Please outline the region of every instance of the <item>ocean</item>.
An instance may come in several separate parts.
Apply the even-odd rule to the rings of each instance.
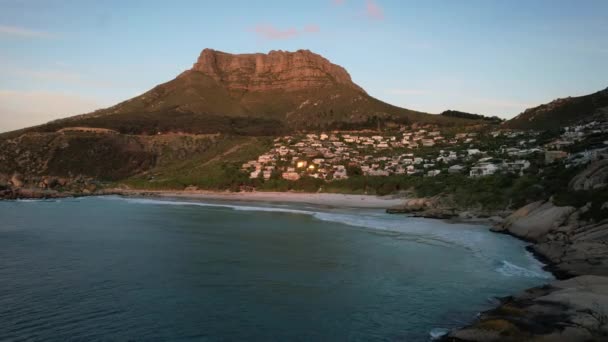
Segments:
[[[33,201],[0,201],[0,340],[91,341],[426,341],[446,330],[472,322],[477,313],[497,305],[495,297],[508,295],[549,281],[553,278],[525,249],[525,243],[508,236],[489,232],[487,227],[392,215],[373,209],[340,209],[313,205],[207,201],[203,202],[150,198],[91,197],[85,198]]]

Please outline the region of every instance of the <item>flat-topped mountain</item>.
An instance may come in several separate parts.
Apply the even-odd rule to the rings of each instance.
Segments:
[[[333,64],[323,57],[308,50],[299,50],[295,52],[271,51],[267,54],[258,53],[252,54],[231,54],[209,49],[204,49],[191,70],[200,72],[212,78],[223,85],[231,92],[259,92],[279,90],[292,91],[298,91],[317,88],[330,88],[336,85],[341,85],[363,93],[364,90],[352,82],[351,77],[345,69],[337,65]]]
[[[442,125],[467,124],[474,120],[428,114],[402,108],[385,103],[370,96],[360,87],[354,83],[346,70],[321,56],[307,50],[299,50],[295,52],[273,51],[268,53],[234,54],[205,49],[191,68],[170,81],[160,85],[141,95],[108,108],[90,113],[56,121],[26,130],[53,132],[65,127],[92,127],[116,130],[121,133],[140,134],[151,134],[175,132],[196,133],[230,133],[250,135],[270,135],[294,129],[341,129],[377,127],[393,123],[432,123]]]
[[[608,117],[608,88],[592,94],[583,96],[562,98],[539,106],[527,109],[522,113],[504,124],[510,128],[547,130],[545,129],[557,129],[587,119],[591,119],[595,117]]]

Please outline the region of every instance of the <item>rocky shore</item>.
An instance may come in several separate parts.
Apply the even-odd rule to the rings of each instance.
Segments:
[[[514,211],[488,211],[477,208],[463,208],[458,206],[449,195],[409,199],[401,206],[386,210],[390,213],[441,219],[480,219],[493,226],[492,231],[511,235],[531,243],[528,249],[546,264],[546,270],[552,272],[558,280],[546,285],[529,289],[519,294],[500,299],[501,303],[497,308],[484,312],[469,326],[449,332],[440,339],[446,341],[608,341],[608,219],[605,215],[592,218],[593,207],[599,207],[605,213],[608,203],[587,203],[579,207],[556,205],[554,199],[534,202]],[[574,191],[606,188],[608,181],[608,161],[595,162],[571,180],[569,187]]]
[[[80,196],[117,194],[128,196],[155,196],[186,197],[194,199],[214,199],[278,201],[286,200],[306,202],[367,207],[389,207],[388,213],[439,219],[479,221],[493,226],[492,231],[511,235],[531,243],[529,250],[546,263],[546,269],[554,274],[559,280],[543,286],[529,289],[519,294],[500,299],[501,303],[497,308],[484,312],[470,325],[450,332],[440,339],[447,341],[608,341],[608,218],[590,218],[589,214],[593,209],[591,203],[578,207],[558,205],[553,199],[534,202],[516,210],[489,211],[480,207],[461,208],[450,195],[407,199],[329,194],[261,193],[247,194],[192,192],[155,192],[118,190],[103,190],[103,186],[92,179],[82,177],[62,178],[45,176],[24,178],[17,173],[9,177],[0,175],[0,199],[12,199],[29,198],[41,199]],[[608,163],[603,161],[593,165],[572,180],[570,185],[572,189],[596,189],[608,184]],[[608,208],[608,203],[600,203],[601,209]]]
[[[481,313],[475,322],[466,327],[454,330],[441,338],[445,341],[608,341],[608,219],[597,221],[586,219],[590,204],[579,208],[555,205],[552,200],[533,202],[515,211],[486,212],[482,210],[457,208],[449,198],[443,197],[409,199],[400,207],[386,210],[390,213],[401,213],[413,216],[446,219],[469,219],[477,217],[493,224],[492,231],[511,235],[531,243],[529,250],[547,264],[546,270],[550,271],[560,280],[501,299],[501,303],[497,308]]]
[[[502,299],[498,308],[482,313],[474,323],[467,327],[450,332],[443,340],[448,341],[604,341],[608,339],[608,220],[597,222],[586,221],[583,217],[588,207],[577,208],[566,206],[556,206],[550,201],[539,201],[527,205],[514,212],[491,229],[496,232],[509,234],[532,243],[528,249],[547,264],[546,269],[554,274],[559,280],[543,286],[527,290],[520,294]]]
[[[100,187],[94,180],[82,177],[64,178],[47,176],[33,177],[25,177],[16,173],[9,177],[5,175],[0,174],[0,200],[31,199],[45,199],[88,196],[101,194]]]

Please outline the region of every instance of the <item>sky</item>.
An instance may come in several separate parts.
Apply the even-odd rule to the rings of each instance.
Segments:
[[[354,81],[374,97],[398,106],[433,113],[451,109],[510,118],[528,108],[561,97],[585,95],[608,87],[608,0],[563,0],[419,0],[278,0],[170,1],[104,0],[0,0],[0,133],[106,107],[140,94],[190,68],[205,47],[232,53],[243,53],[309,49],[346,68]]]

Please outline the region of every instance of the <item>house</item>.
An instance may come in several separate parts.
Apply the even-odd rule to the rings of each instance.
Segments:
[[[260,170],[255,170],[257,171],[254,171],[250,173],[250,177],[248,178],[253,179],[257,179],[259,176],[261,172]]]
[[[471,168],[470,173],[470,177],[477,177],[491,175],[495,173],[495,172],[499,170],[498,166],[492,163],[479,163]]]
[[[565,158],[568,156],[568,152],[557,150],[559,151],[545,151],[545,163],[548,164],[555,162],[557,160]]]
[[[385,170],[368,170],[366,173],[366,175],[371,176],[388,176],[389,174],[389,172]]]
[[[459,173],[463,172],[464,168],[464,166],[460,165],[453,165],[448,168],[448,173],[452,174]]]
[[[520,175],[523,175],[523,170],[529,168],[531,164],[528,160],[517,160],[513,162],[504,162],[502,166],[505,171],[508,172],[516,173]]]
[[[426,147],[431,147],[435,145],[435,140],[431,139],[422,139],[422,145]]]
[[[296,172],[290,171],[286,172],[283,172],[282,174],[282,178],[287,180],[294,181],[300,179],[300,174]]]
[[[258,158],[258,162],[263,163],[267,163],[273,160],[274,158],[273,156],[268,154],[263,154],[265,155],[260,155]]]
[[[467,153],[469,156],[480,154],[482,152],[478,149],[469,149],[468,148]]]
[[[336,170],[333,175],[333,178],[334,180],[347,179],[348,177],[346,169],[342,165],[338,165]]]

